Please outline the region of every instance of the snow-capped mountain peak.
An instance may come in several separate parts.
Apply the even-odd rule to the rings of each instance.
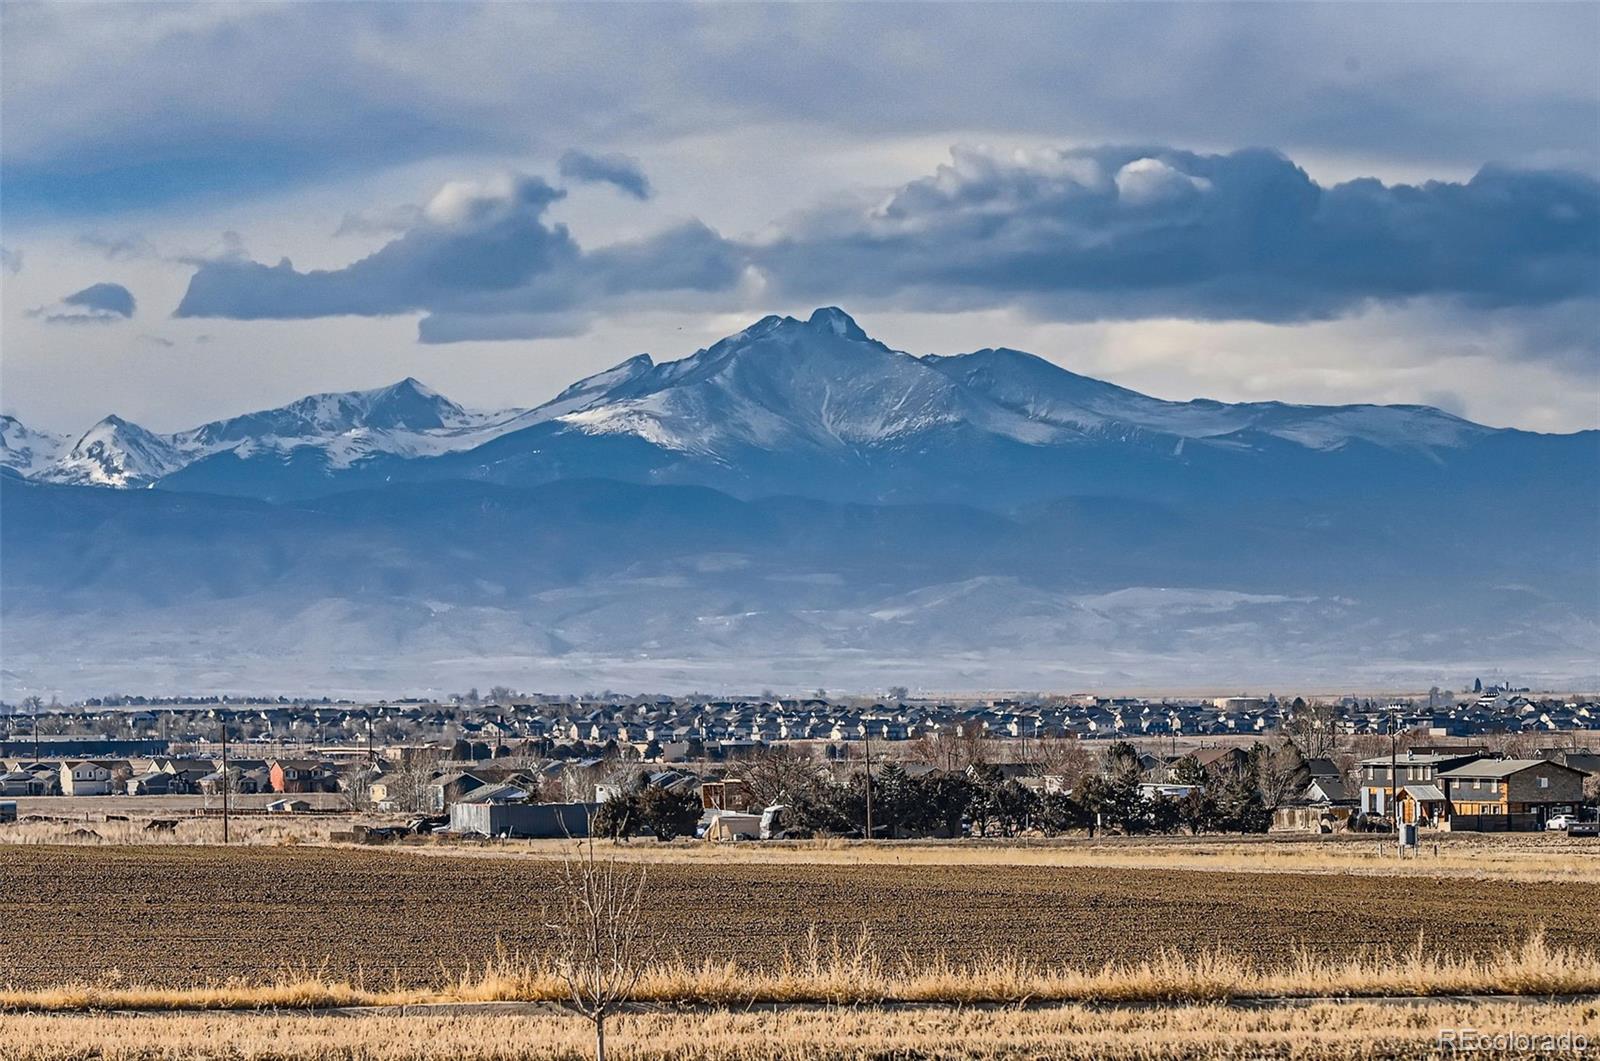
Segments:
[[[1162,471],[1227,452],[1251,461],[1281,451],[1293,457],[1367,446],[1439,462],[1497,432],[1425,406],[1332,406],[1164,400],[1064,369],[1053,361],[1002,346],[954,356],[914,356],[877,341],[838,307],[821,307],[805,318],[771,315],[679,360],[658,362],[641,353],[575,383],[541,406],[490,413],[468,410],[411,377],[371,390],[314,394],[277,408],[222,419],[170,436],[159,436],[112,416],[101,422],[52,464],[50,440],[24,446],[21,426],[9,421],[0,437],[5,465],[36,479],[109,486],[141,486],[170,475],[173,488],[307,492],[337,489],[345,471],[364,469],[383,480],[392,474],[483,476],[583,474],[624,478],[661,473],[688,479],[732,474],[751,479],[759,468],[828,468],[841,477],[870,464],[915,464],[924,482],[946,482],[982,449],[1007,466],[1110,467],[1123,458],[1160,462]],[[378,458],[406,461],[462,453],[465,461],[399,468]],[[508,435],[517,436],[480,460],[468,452]],[[601,437],[636,440],[647,447],[593,445]],[[1107,460],[1085,460],[1089,448]],[[643,453],[644,466],[626,464]],[[788,488],[780,477],[767,488]]]
[[[47,467],[58,458],[70,440],[68,436],[32,429],[12,415],[0,415],[0,466],[25,476],[31,476]]]
[[[262,442],[268,440],[317,440],[365,428],[382,431],[425,432],[466,426],[473,419],[463,408],[409,376],[388,387],[362,391],[313,394],[276,409],[264,410],[209,423],[175,437],[180,448],[208,453],[241,442]]]
[[[109,415],[85,432],[67,453],[39,477],[54,482],[124,488],[146,486],[182,466],[184,459],[171,440],[115,415]]]
[[[839,307],[830,307],[817,308],[806,322],[814,328],[825,329],[839,336],[860,341],[869,341],[869,337],[859,326],[852,317]]]
[[[668,450],[730,461],[742,450],[812,452],[891,444],[942,425],[969,423],[1025,441],[1043,441],[1051,432],[965,392],[960,386],[919,359],[873,340],[843,310],[823,307],[805,321],[773,315],[681,360],[655,365],[609,390],[603,399],[558,417],[568,427],[589,435],[633,435]]]

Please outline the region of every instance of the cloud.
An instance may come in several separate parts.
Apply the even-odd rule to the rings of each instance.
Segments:
[[[274,266],[247,260],[201,261],[176,311],[178,317],[218,317],[245,320],[426,313],[418,332],[423,341],[436,342],[481,338],[539,338],[583,332],[590,315],[618,299],[666,292],[726,290],[738,282],[743,263],[737,249],[702,224],[689,223],[640,241],[610,246],[591,253],[580,247],[564,225],[549,223],[543,215],[564,193],[536,177],[508,175],[485,182],[455,181],[443,185],[423,207],[415,224],[376,252],[341,269],[300,272],[286,258]]]
[[[122,262],[160,257],[153,244],[140,233],[128,233],[114,236],[102,233],[86,233],[79,236],[76,241],[80,246],[97,251],[110,261]]]
[[[1017,305],[1054,320],[1177,318],[1279,322],[1340,317],[1369,303],[1441,296],[1484,307],[1538,306],[1592,296],[1600,287],[1600,182],[1583,175],[1485,168],[1469,181],[1390,186],[1369,178],[1323,187],[1279,153],[1255,149],[1213,156],[1163,147],[1111,147],[1010,153],[958,147],[934,175],[905,184],[871,208],[833,207],[800,215],[753,255],[781,292],[806,302],[869,296],[934,310]]]
[[[0,246],[0,271],[8,275],[17,275],[23,270],[23,253],[20,249],[16,249]]]
[[[574,335],[589,315],[671,295],[685,305],[724,310],[741,298],[740,279],[755,272],[770,297],[794,303],[870,303],[940,312],[1012,306],[1049,321],[1167,318],[1277,322],[1331,319],[1359,312],[1368,304],[1437,299],[1488,310],[1534,310],[1574,300],[1589,303],[1600,288],[1600,181],[1580,175],[1487,167],[1466,183],[1385,184],[1369,178],[1323,187],[1282,154],[1258,149],[1216,155],[1146,146],[1056,149],[1009,153],[957,147],[949,163],[876,199],[871,206],[832,205],[794,214],[761,243],[730,240],[694,221],[645,239],[587,250],[544,214],[563,193],[534,176],[448,182],[425,204],[412,227],[378,251],[341,269],[299,272],[286,259],[273,266],[242,259],[201,262],[178,309],[178,316],[277,319],[426,312],[425,341]]]
[[[100,282],[63,297],[54,307],[41,307],[31,311],[29,315],[39,317],[50,323],[109,323],[130,319],[135,315],[136,299],[126,287],[116,283]]]
[[[641,201],[649,199],[652,193],[651,185],[638,160],[622,154],[597,155],[573,149],[563,154],[559,161],[559,172],[562,177],[579,182],[608,184]]]
[[[1232,5],[942,5],[909,20],[887,5],[608,6],[602,18],[583,5],[2,5],[7,210],[92,213],[264,193],[313,180],[463,154],[512,158],[576,143],[598,148],[676,140],[759,126],[800,128],[797,146],[974,131],[999,138],[1285,145],[1307,156],[1403,160],[1409,167],[1474,165],[1485,159],[1552,159],[1595,168],[1600,105],[1594,92],[1593,45],[1600,23],[1595,4],[1454,6],[1445,26],[1432,6],[1284,5],[1271,9]]]

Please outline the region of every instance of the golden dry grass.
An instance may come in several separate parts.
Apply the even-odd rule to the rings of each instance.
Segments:
[[[1588,1002],[1528,1006],[1443,1001],[1414,1006],[1324,1003],[1264,1010],[1233,1009],[1213,1004],[1101,1011],[1078,1006],[1030,1009],[918,1008],[798,1008],[775,1011],[629,1014],[611,1020],[608,1037],[609,1055],[619,1061],[820,1061],[833,1058],[1010,1061],[1045,1058],[1141,1061],[1182,1058],[1419,1058],[1436,1056],[1439,1029],[1469,1027],[1488,1034],[1579,1037],[1600,1044],[1600,1007]],[[0,1015],[0,1035],[9,1061],[199,1061],[221,1057],[243,1061],[564,1061],[592,1056],[592,1032],[582,1019],[565,1015],[412,1015],[349,1019],[279,1014],[96,1015]]]
[[[1094,969],[1047,966],[1006,954],[971,963],[883,956],[865,933],[850,944],[811,933],[805,945],[772,970],[733,963],[662,961],[647,969],[630,997],[636,1003],[733,1007],[766,1004],[871,1005],[885,1003],[994,1004],[1029,1002],[1189,1002],[1292,997],[1394,997],[1484,994],[1543,996],[1600,993],[1600,954],[1552,945],[1537,930],[1521,943],[1483,959],[1427,953],[1420,939],[1411,950],[1379,952],[1334,961],[1303,950],[1284,963],[1260,965],[1219,952],[1190,956],[1170,952],[1150,961],[1108,964]],[[546,963],[504,954],[484,967],[423,989],[383,983],[380,976],[338,980],[312,967],[286,971],[263,982],[238,979],[192,987],[161,987],[122,983],[116,978],[31,989],[0,988],[0,1011],[59,1012],[102,1010],[202,1010],[416,1005],[433,1003],[552,1002],[566,998],[566,988]]]
[[[1418,855],[1401,859],[1388,836],[1277,834],[1266,836],[1139,837],[873,842],[835,840],[726,844],[681,840],[668,845],[640,840],[611,849],[616,858],[668,864],[821,865],[996,865],[1017,867],[1193,870],[1232,873],[1316,873],[1522,881],[1600,883],[1600,840],[1570,838],[1560,833],[1504,834],[1425,834]],[[179,823],[175,833],[147,832],[141,817],[125,822],[102,820],[103,814],[84,814],[81,820],[0,824],[0,844],[134,845],[157,844],[208,845],[221,843],[221,822],[213,818],[187,818],[173,812]],[[279,817],[243,816],[232,822],[232,842],[239,845],[330,844],[333,831],[347,829],[356,816]],[[567,841],[553,840],[458,843],[437,839],[406,843],[405,850],[453,857],[559,859],[571,848]]]
[[[157,813],[148,817],[106,821],[89,815],[82,820],[22,821],[0,825],[0,844],[118,846],[141,845],[182,845],[205,846],[222,844],[222,821],[215,817],[183,817],[175,814],[165,817],[178,823],[172,831],[155,831],[147,828],[149,820],[164,817]],[[241,846],[277,846],[300,843],[318,845],[329,843],[332,830],[343,826],[337,819],[285,816],[280,817],[246,816],[233,819],[229,825],[229,843]]]
[[[997,865],[1022,867],[1187,870],[1232,873],[1302,873],[1419,876],[1496,880],[1600,883],[1600,841],[1568,838],[1561,834],[1440,834],[1425,837],[1419,854],[1401,859],[1389,837],[1275,835],[1266,837],[1121,837],[1101,839],[865,842],[842,840],[722,844],[687,841],[665,844],[637,841],[607,849],[617,859],[670,864],[839,865]],[[407,849],[431,854],[466,857],[558,859],[571,849],[567,841],[541,840],[472,845],[434,844]]]

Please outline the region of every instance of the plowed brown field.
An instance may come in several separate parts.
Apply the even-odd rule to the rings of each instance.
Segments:
[[[650,866],[651,910],[666,932],[668,953],[769,963],[801,944],[810,926],[851,939],[866,923],[881,954],[946,955],[958,961],[1009,950],[1045,962],[1086,965],[1151,956],[1166,948],[1190,953],[1217,947],[1269,961],[1302,946],[1331,957],[1383,945],[1410,948],[1421,933],[1426,950],[1482,954],[1514,942],[1542,923],[1553,943],[1600,947],[1591,885],[1403,877],[992,866],[839,866],[796,863],[781,865],[662,864]],[[288,966],[326,965],[329,975],[427,982],[493,956],[499,943],[519,954],[536,954],[544,943],[540,904],[555,883],[560,866],[550,861],[435,857],[397,852],[321,848],[95,847],[0,846],[0,942],[12,957],[0,979],[18,987],[100,978],[113,969],[132,982],[177,985],[231,976],[264,977]]]

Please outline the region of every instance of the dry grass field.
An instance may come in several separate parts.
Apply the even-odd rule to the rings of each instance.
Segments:
[[[1392,838],[1381,834],[1320,836],[1296,833],[1243,836],[1215,835],[936,841],[863,842],[846,840],[727,844],[635,842],[607,850],[615,858],[656,863],[760,865],[817,864],[843,866],[946,866],[950,865],[1215,871],[1227,873],[1276,873],[1444,877],[1516,881],[1585,882],[1600,885],[1600,840],[1550,832],[1510,834],[1426,833],[1416,854],[1398,858]],[[560,859],[569,846],[561,841],[506,841],[488,845],[424,845],[418,849],[442,855]]]
[[[666,954],[692,964],[733,959],[754,968],[775,968],[814,927],[826,938],[854,939],[864,925],[883,954],[966,963],[1007,955],[1026,961],[1073,968],[1216,952],[1257,962],[1283,961],[1302,953],[1334,959],[1421,944],[1426,955],[1488,955],[1515,944],[1542,926],[1551,945],[1600,950],[1600,929],[1590,884],[1564,882],[1093,867],[804,861],[793,856],[782,864],[747,861],[664,861],[650,867],[649,914],[664,934]],[[65,846],[0,846],[0,893],[6,897],[5,941],[29,960],[10,964],[4,976],[15,987],[45,986],[112,972],[127,982],[180,986],[232,977],[261,978],[289,969],[324,969],[330,976],[428,984],[480,969],[502,951],[537,960],[549,940],[540,914],[560,868],[548,858],[441,858],[403,850],[318,847]]]
[[[664,1012],[614,1018],[608,1044],[614,1061],[821,1061],[825,1058],[1019,1061],[1045,1058],[1150,1061],[1183,1058],[1436,1058],[1440,1030],[1469,1027],[1487,1035],[1570,1036],[1600,1044],[1600,1007],[1591,1002],[1532,1006],[1439,1001],[1417,1006],[1324,1003],[1264,1010],[1236,1009],[1213,1005],[1105,1010],[1073,1006],[1042,1008],[793,1008],[776,1011]],[[265,1014],[105,1015],[0,1015],[0,1035],[9,1061],[340,1061],[571,1061],[592,1056],[589,1026],[567,1015],[327,1017]],[[1488,1049],[1473,1057],[1576,1056],[1572,1051],[1547,1053],[1525,1049]]]
[[[665,846],[642,840],[608,850],[620,859],[688,865],[948,865],[1214,871],[1229,873],[1274,873],[1441,877],[1534,882],[1584,882],[1600,886],[1600,839],[1572,838],[1558,832],[1522,834],[1425,833],[1417,856],[1399,860],[1388,837],[1377,835],[1168,836],[893,842],[868,844],[845,840],[719,845],[683,841]],[[0,847],[9,844],[111,846],[221,843],[221,823],[216,817],[193,817],[195,797],[88,797],[31,800],[24,813],[47,814],[49,819],[0,825]],[[235,815],[230,841],[239,846],[330,845],[334,833],[372,816],[348,814],[302,815]],[[500,841],[490,844],[449,842],[434,838],[407,842],[406,849],[447,856],[543,859],[560,859],[568,846],[558,841]],[[157,832],[144,828],[151,818],[176,818],[175,831]]]

